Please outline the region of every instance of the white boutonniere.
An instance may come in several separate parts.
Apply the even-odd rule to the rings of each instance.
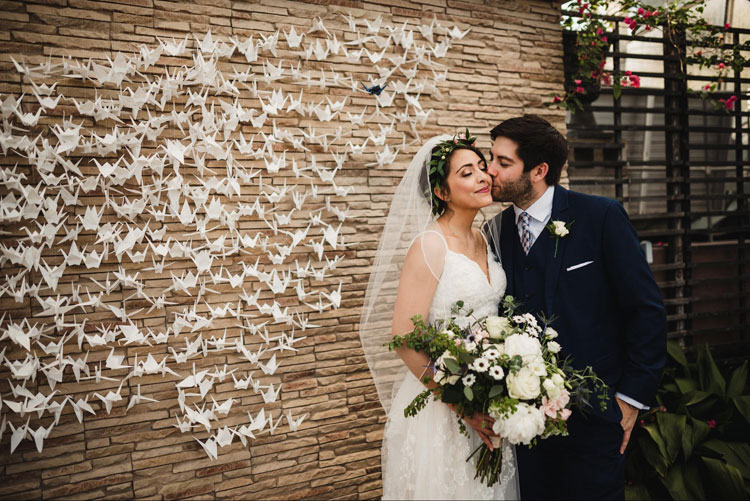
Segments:
[[[555,239],[555,246],[554,257],[556,257],[559,241],[562,238],[566,237],[570,232],[570,228],[574,221],[570,221],[568,224],[563,221],[557,220],[552,220],[545,228],[550,232],[551,236]]]

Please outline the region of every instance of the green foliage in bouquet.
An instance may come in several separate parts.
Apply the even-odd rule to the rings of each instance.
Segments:
[[[431,398],[453,406],[457,412],[458,427],[469,437],[463,418],[481,413],[494,419],[493,431],[514,444],[534,445],[538,439],[567,434],[566,422],[573,408],[584,410],[590,408],[594,395],[598,396],[602,408],[606,408],[607,388],[590,367],[583,370],[574,370],[569,359],[559,360],[558,355],[562,348],[555,340],[557,336],[548,319],[540,318],[542,326],[533,315],[516,313],[520,306],[512,297],[506,296],[503,303],[503,315],[475,318],[460,300],[452,309],[451,316],[428,325],[420,315],[412,316],[413,330],[403,335],[395,335],[387,345],[392,351],[404,347],[426,354],[430,358],[423,379],[424,384],[436,383],[435,388],[423,390],[404,410],[405,417],[415,416],[428,404]],[[477,455],[476,476],[489,487],[499,481],[502,468],[502,448],[496,444],[492,450],[483,442],[466,461]]]
[[[690,363],[677,343],[670,341],[668,345],[669,359],[657,397],[659,406],[641,417],[634,430],[626,459],[626,499],[750,499],[750,391],[747,361],[730,372],[720,370],[706,345],[698,347],[696,360]]]

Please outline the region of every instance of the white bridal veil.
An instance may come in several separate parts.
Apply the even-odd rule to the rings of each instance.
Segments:
[[[384,344],[389,342],[392,336],[391,327],[398,283],[405,256],[413,240],[424,232],[435,219],[432,214],[429,195],[432,191],[429,181],[429,163],[432,149],[441,142],[452,138],[448,135],[441,135],[429,139],[414,156],[394,194],[374,261],[369,280],[360,321],[360,340],[383,407],[388,413],[394,391],[394,385],[399,383],[408,369],[395,352],[390,352]]]

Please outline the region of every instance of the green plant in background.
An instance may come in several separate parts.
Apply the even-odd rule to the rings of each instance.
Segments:
[[[668,344],[669,359],[657,397],[658,407],[641,416],[640,422],[636,424],[626,458],[626,499],[750,499],[750,388],[748,384],[748,361],[724,375],[714,361],[710,351],[705,345],[698,347],[696,362],[689,362],[678,344],[670,340]]]
[[[721,27],[709,25],[703,17],[706,0],[673,0],[660,7],[654,6],[642,0],[572,0],[562,4],[563,11],[576,12],[579,16],[563,15],[562,25],[564,30],[575,33],[577,37],[575,48],[573,75],[567,85],[563,96],[555,95],[548,106],[558,106],[574,112],[583,108],[580,98],[594,86],[603,85],[612,86],[614,99],[619,99],[623,87],[640,87],[640,78],[629,71],[617,72],[605,70],[606,58],[615,24],[600,16],[619,16],[634,36],[660,28],[679,56],[682,74],[686,74],[688,65],[696,65],[702,70],[708,69],[710,80],[699,90],[699,95],[713,104],[717,109],[732,110],[739,97],[725,91],[726,97],[717,97],[721,85],[731,71],[741,71],[749,61],[742,52],[750,50],[750,39],[740,43],[730,35],[728,23]],[[689,47],[685,48],[682,40],[688,41]]]

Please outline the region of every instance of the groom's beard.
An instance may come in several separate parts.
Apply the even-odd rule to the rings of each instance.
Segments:
[[[533,197],[533,189],[530,178],[530,172],[523,172],[520,178],[511,183],[507,183],[503,185],[499,185],[493,184],[492,189],[492,193],[493,201],[498,202],[510,202],[518,206],[524,205],[524,202],[531,200]]]

